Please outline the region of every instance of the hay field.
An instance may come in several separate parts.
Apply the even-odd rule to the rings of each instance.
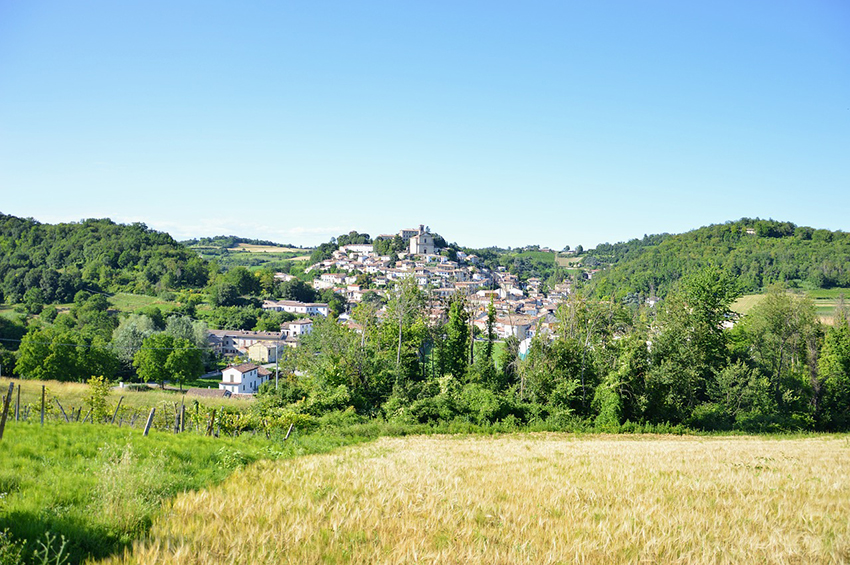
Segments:
[[[559,266],[566,267],[576,267],[580,266],[583,257],[568,256],[564,256],[556,255],[556,262]]]
[[[800,439],[608,436],[576,437],[559,433],[509,436],[460,438],[440,437],[385,438],[371,444],[293,460],[255,463],[213,489],[179,495],[154,523],[149,538],[110,562],[146,563],[810,563],[838,563],[850,561],[850,440],[847,436]]]

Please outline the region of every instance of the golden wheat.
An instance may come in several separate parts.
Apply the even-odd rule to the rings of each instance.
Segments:
[[[214,489],[180,495],[155,522],[149,537],[112,562],[139,563],[574,563],[758,563],[845,562],[850,560],[850,441],[845,437],[790,439],[674,437],[578,437],[553,434],[464,438],[430,437],[387,439],[325,455],[252,465]]]

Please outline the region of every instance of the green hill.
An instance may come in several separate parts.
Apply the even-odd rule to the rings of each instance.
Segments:
[[[586,268],[604,269],[593,278],[592,286],[596,294],[624,297],[630,294],[647,296],[654,290],[658,296],[664,296],[674,281],[705,266],[716,266],[737,276],[742,292],[755,292],[773,283],[784,283],[789,286],[813,289],[819,288],[850,287],[850,233],[800,226],[787,222],[744,218],[737,221],[707,226],[682,234],[660,234],[615,244],[603,244],[586,253],[582,264]]]
[[[70,302],[77,291],[84,289],[113,292],[121,291],[143,293],[158,290],[206,286],[210,269],[205,261],[165,233],[152,230],[140,222],[129,225],[117,224],[108,219],[87,219],[80,222],[55,224],[42,224],[32,219],[0,214],[0,300],[12,304],[31,298],[46,303]]]

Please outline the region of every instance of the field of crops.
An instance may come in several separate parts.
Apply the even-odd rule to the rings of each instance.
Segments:
[[[135,543],[132,550],[107,562],[142,563],[396,563],[403,562],[452,563],[841,563],[850,560],[850,442],[847,436],[791,438],[644,436],[576,436],[560,434],[526,434],[505,436],[388,438],[324,455],[253,464],[211,490],[182,493],[154,522],[148,539]]]

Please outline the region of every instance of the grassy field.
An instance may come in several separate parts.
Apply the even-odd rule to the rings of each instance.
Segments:
[[[357,438],[302,436],[297,432],[285,443],[279,438],[266,439],[263,435],[213,438],[191,433],[176,434],[153,431],[147,438],[138,430],[105,425],[53,423],[44,425],[10,422],[0,443],[0,562],[16,564],[16,560],[1,560],[10,550],[24,549],[25,562],[49,562],[32,559],[32,554],[51,537],[50,563],[63,563],[62,554],[72,564],[121,552],[132,540],[144,536],[165,501],[180,493],[202,488],[224,480],[235,470],[260,459],[274,459],[330,450]]]
[[[24,413],[26,407],[30,408],[30,419],[40,419],[41,387],[46,385],[46,420],[51,421],[64,421],[61,411],[54,398],[58,400],[67,415],[71,418],[71,414],[82,408],[81,419],[87,414],[88,407],[84,401],[89,389],[88,384],[14,379],[14,384],[21,384],[20,413]],[[135,428],[143,427],[146,415],[152,407],[157,407],[158,419],[174,413],[175,407],[183,401],[190,406],[196,398],[186,396],[176,391],[152,389],[136,390],[112,388],[107,399],[110,413],[121,403],[116,421],[126,421],[125,426],[135,417]],[[207,398],[199,398],[199,404],[204,407],[215,408],[223,406],[240,410],[250,405],[251,399]],[[0,390],[5,396],[11,381],[7,378],[0,378]],[[13,412],[17,396],[16,392],[9,412]],[[210,386],[217,388],[217,381],[209,381]]]
[[[844,288],[834,288],[832,289],[819,289],[803,291],[797,291],[801,292],[813,300],[817,314],[824,323],[831,323],[831,318],[838,303],[841,296],[843,296],[850,300],[850,289]],[[762,293],[742,296],[733,303],[732,310],[740,314],[747,314],[766,294]]]
[[[556,262],[559,266],[566,267],[576,267],[580,266],[581,262],[581,257],[567,256],[559,256],[556,258]]]
[[[555,259],[555,253],[551,252],[537,251],[526,251],[512,254],[513,257],[518,258],[522,258],[540,261],[543,262],[552,263]]]
[[[157,306],[165,314],[177,307],[177,302],[163,300],[157,297],[125,293],[117,293],[108,299],[111,309],[123,312],[133,312],[141,308],[149,306]]]
[[[742,437],[595,436],[577,437],[558,433],[504,436],[387,438],[330,454],[251,465],[212,489],[181,494],[154,522],[149,537],[109,563],[401,563],[844,563],[850,559],[850,440],[845,436],[789,439]]]
[[[296,253],[301,254],[306,251],[308,254],[313,250],[309,249],[305,250],[306,249],[280,246],[269,246],[241,243],[231,250],[238,251],[246,251],[252,253]]]

